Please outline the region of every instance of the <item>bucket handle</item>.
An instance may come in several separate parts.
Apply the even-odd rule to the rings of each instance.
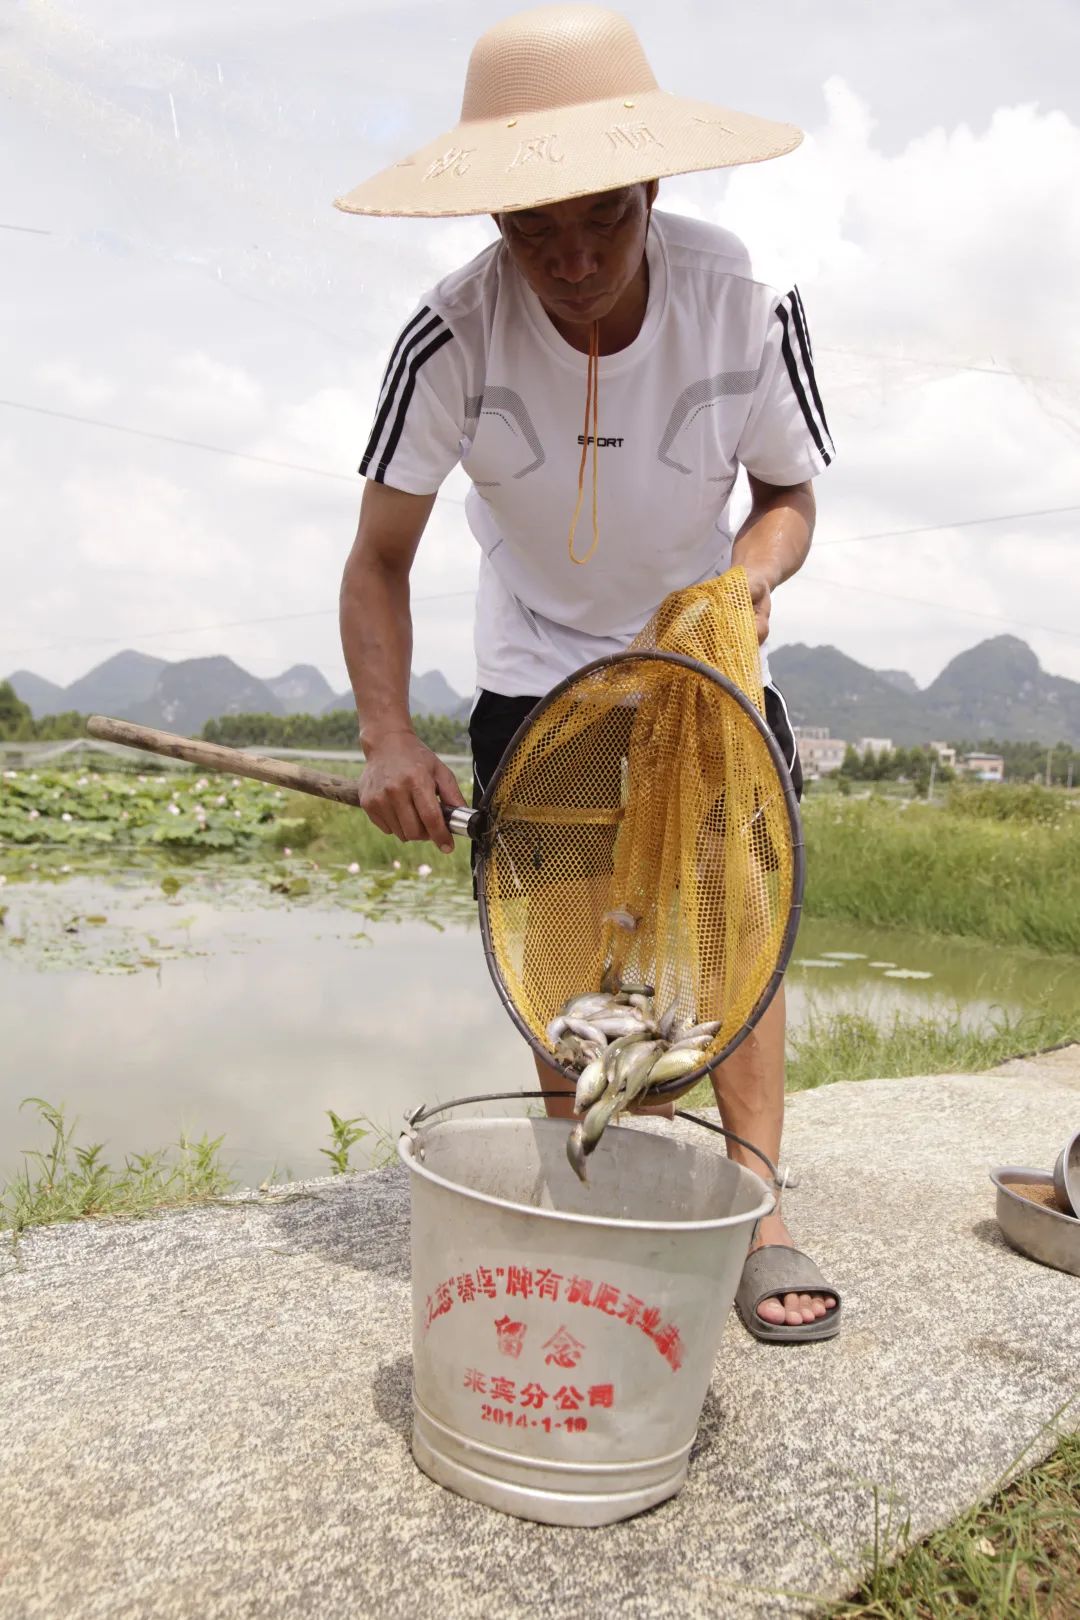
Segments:
[[[494,1101],[541,1099],[551,1095],[573,1095],[570,1091],[559,1093],[539,1090],[482,1094],[464,1097],[432,1107],[422,1104],[405,1113],[406,1133],[413,1138],[417,1126],[425,1124],[437,1115],[461,1106]],[[781,1178],[776,1165],[765,1153],[743,1137],[701,1116],[682,1109],[675,1109],[675,1117],[689,1121],[733,1141],[757,1157],[767,1166],[772,1184],[782,1192],[787,1182],[787,1175]]]

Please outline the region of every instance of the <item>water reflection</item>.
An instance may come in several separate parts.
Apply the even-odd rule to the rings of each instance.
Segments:
[[[82,1121],[79,1140],[106,1141],[114,1158],[174,1141],[180,1130],[224,1134],[229,1160],[245,1181],[260,1181],[273,1167],[299,1175],[322,1173],[327,1108],[348,1116],[363,1114],[392,1135],[408,1106],[482,1091],[526,1088],[535,1083],[527,1049],[498,1002],[486,971],[476,924],[450,920],[440,932],[423,920],[372,921],[352,909],[359,897],[344,890],[298,905],[266,900],[266,884],[195,884],[169,903],[142,881],[114,885],[80,879],[59,887],[10,887],[9,942],[16,928],[29,943],[21,951],[8,944],[0,960],[0,1173],[16,1167],[19,1148],[41,1142],[41,1132],[17,1104],[30,1093],[63,1103]],[[987,1018],[996,1004],[1017,1012],[1047,997],[1060,1008],[1075,1003],[1075,963],[999,949],[809,920],[803,924],[787,986],[791,1024],[803,1023],[810,1008],[849,1008],[888,1020],[896,1010],[929,1016],[961,1006],[971,1022]],[[107,919],[66,934],[70,921],[91,915]],[[134,960],[156,964],[134,972],[123,969]],[[894,969],[931,977],[895,978]]]
[[[207,954],[173,958],[163,949],[156,970],[110,976],[79,969],[43,972],[4,962],[0,1008],[0,1042],[5,1058],[0,1078],[1,1166],[10,1170],[18,1149],[36,1138],[28,1114],[15,1114],[20,1100],[31,1092],[65,1104],[82,1120],[81,1140],[106,1140],[116,1155],[173,1141],[180,1130],[225,1134],[228,1153],[245,1179],[260,1179],[275,1165],[299,1175],[321,1173],[328,1167],[317,1151],[325,1136],[325,1109],[369,1118],[395,1134],[406,1106],[478,1091],[512,1089],[536,1083],[526,1048],[494,997],[475,927],[452,926],[442,933],[418,921],[363,924],[371,944],[357,945],[358,918],[327,907],[225,912],[199,902],[184,907],[186,948]],[[162,945],[180,921],[158,903],[128,916],[113,893],[109,925],[131,920]]]

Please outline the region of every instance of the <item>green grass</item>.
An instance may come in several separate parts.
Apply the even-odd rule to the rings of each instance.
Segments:
[[[951,814],[982,820],[1062,826],[1076,813],[1073,796],[1035,784],[995,784],[973,785],[955,784],[948,789],[945,805]]]
[[[1047,1009],[1028,1009],[1016,1016],[998,1009],[988,1026],[971,1027],[963,1022],[959,1007],[948,1015],[914,1016],[895,1013],[891,1022],[882,1024],[862,1013],[838,1011],[824,1012],[811,1008],[804,1026],[791,1034],[787,1073],[788,1091],[811,1089],[831,1081],[956,1072],[976,1073],[1012,1058],[1080,1039],[1080,1007],[1074,1015],[1060,1014]]]
[[[1064,1436],[1046,1462],[921,1543],[909,1545],[906,1523],[890,1524],[887,1506],[873,1551],[873,1570],[865,1585],[850,1599],[827,1610],[830,1620],[1004,1620],[1074,1620],[1080,1613],[1080,1433]]]
[[[33,1226],[105,1215],[143,1215],[164,1207],[185,1207],[224,1195],[236,1185],[220,1158],[221,1138],[181,1139],[171,1154],[167,1150],[127,1156],[121,1166],[114,1168],[103,1158],[104,1144],[78,1145],[74,1140],[74,1125],[67,1122],[64,1110],[38,1098],[27,1098],[22,1107],[33,1106],[52,1137],[45,1149],[23,1150],[23,1169],[0,1192],[0,1227],[16,1235]]]
[[[808,802],[804,818],[807,864],[806,913],[812,917],[844,919],[877,926],[897,926],[945,935],[972,936],[994,943],[1034,947],[1044,952],[1080,954],[1080,814],[1068,811],[1051,823],[1025,819],[1000,820],[913,801],[896,802],[877,797],[856,802],[832,797]]]
[[[126,1156],[121,1167],[113,1168],[104,1158],[104,1144],[79,1145],[75,1139],[76,1122],[68,1122],[64,1108],[31,1096],[20,1106],[34,1108],[49,1137],[45,1148],[22,1150],[23,1169],[0,1189],[0,1231],[9,1231],[14,1238],[33,1226],[106,1216],[143,1216],[160,1210],[191,1207],[226,1196],[239,1186],[220,1158],[223,1138],[180,1139],[175,1149]],[[318,1150],[329,1160],[332,1175],[351,1172],[350,1150],[365,1137],[375,1137],[368,1159],[377,1168],[396,1159],[396,1138],[363,1116],[347,1119],[328,1109],[330,1147]]]
[[[1015,1016],[999,1008],[989,1023],[972,1028],[964,1022],[959,1007],[948,1015],[912,1016],[897,1012],[890,1023],[880,1024],[865,1014],[847,1011],[824,1011],[811,1006],[803,1027],[789,1032],[786,1068],[786,1089],[791,1093],[835,1082],[947,1073],[977,1073],[1014,1058],[1080,1040],[1080,1007],[1072,1016],[1044,1008],[1029,1009]],[[713,1099],[711,1082],[703,1081],[690,1095],[686,1106],[709,1106]]]
[[[456,838],[452,855],[445,855],[429,842],[404,844],[378,830],[365,814],[350,806],[293,793],[288,795],[280,818],[268,834],[269,843],[278,850],[289,846],[325,866],[357,864],[364,870],[414,873],[421,864],[431,865],[434,873],[465,883],[470,875],[470,852],[467,840]]]

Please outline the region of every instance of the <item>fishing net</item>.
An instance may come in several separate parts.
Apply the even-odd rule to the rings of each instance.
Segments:
[[[680,1016],[721,1026],[702,1060],[702,1069],[718,1061],[752,1027],[779,981],[793,942],[802,878],[801,841],[793,788],[776,744],[765,726],[757,636],[745,573],[738,569],[669,596],[627,652],[592,665],[550,693],[514,738],[492,786],[480,873],[480,900],[490,965],[511,1012],[534,1046],[551,1055],[546,1028],[572,995],[634,983],[654,987],[658,1009],[677,1005]]]

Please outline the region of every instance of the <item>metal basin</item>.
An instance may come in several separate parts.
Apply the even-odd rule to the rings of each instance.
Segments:
[[[1078,1130],[1065,1145],[1056,1162],[1053,1174],[1055,1190],[1057,1194],[1059,1208],[1065,1213],[1080,1216],[1080,1130]]]
[[[990,1173],[996,1188],[996,1215],[1003,1234],[1009,1243],[1020,1252],[1042,1263],[1080,1277],[1080,1219],[1027,1199],[1013,1189],[1019,1184],[1043,1186],[1054,1189],[1053,1173],[1006,1165]]]

